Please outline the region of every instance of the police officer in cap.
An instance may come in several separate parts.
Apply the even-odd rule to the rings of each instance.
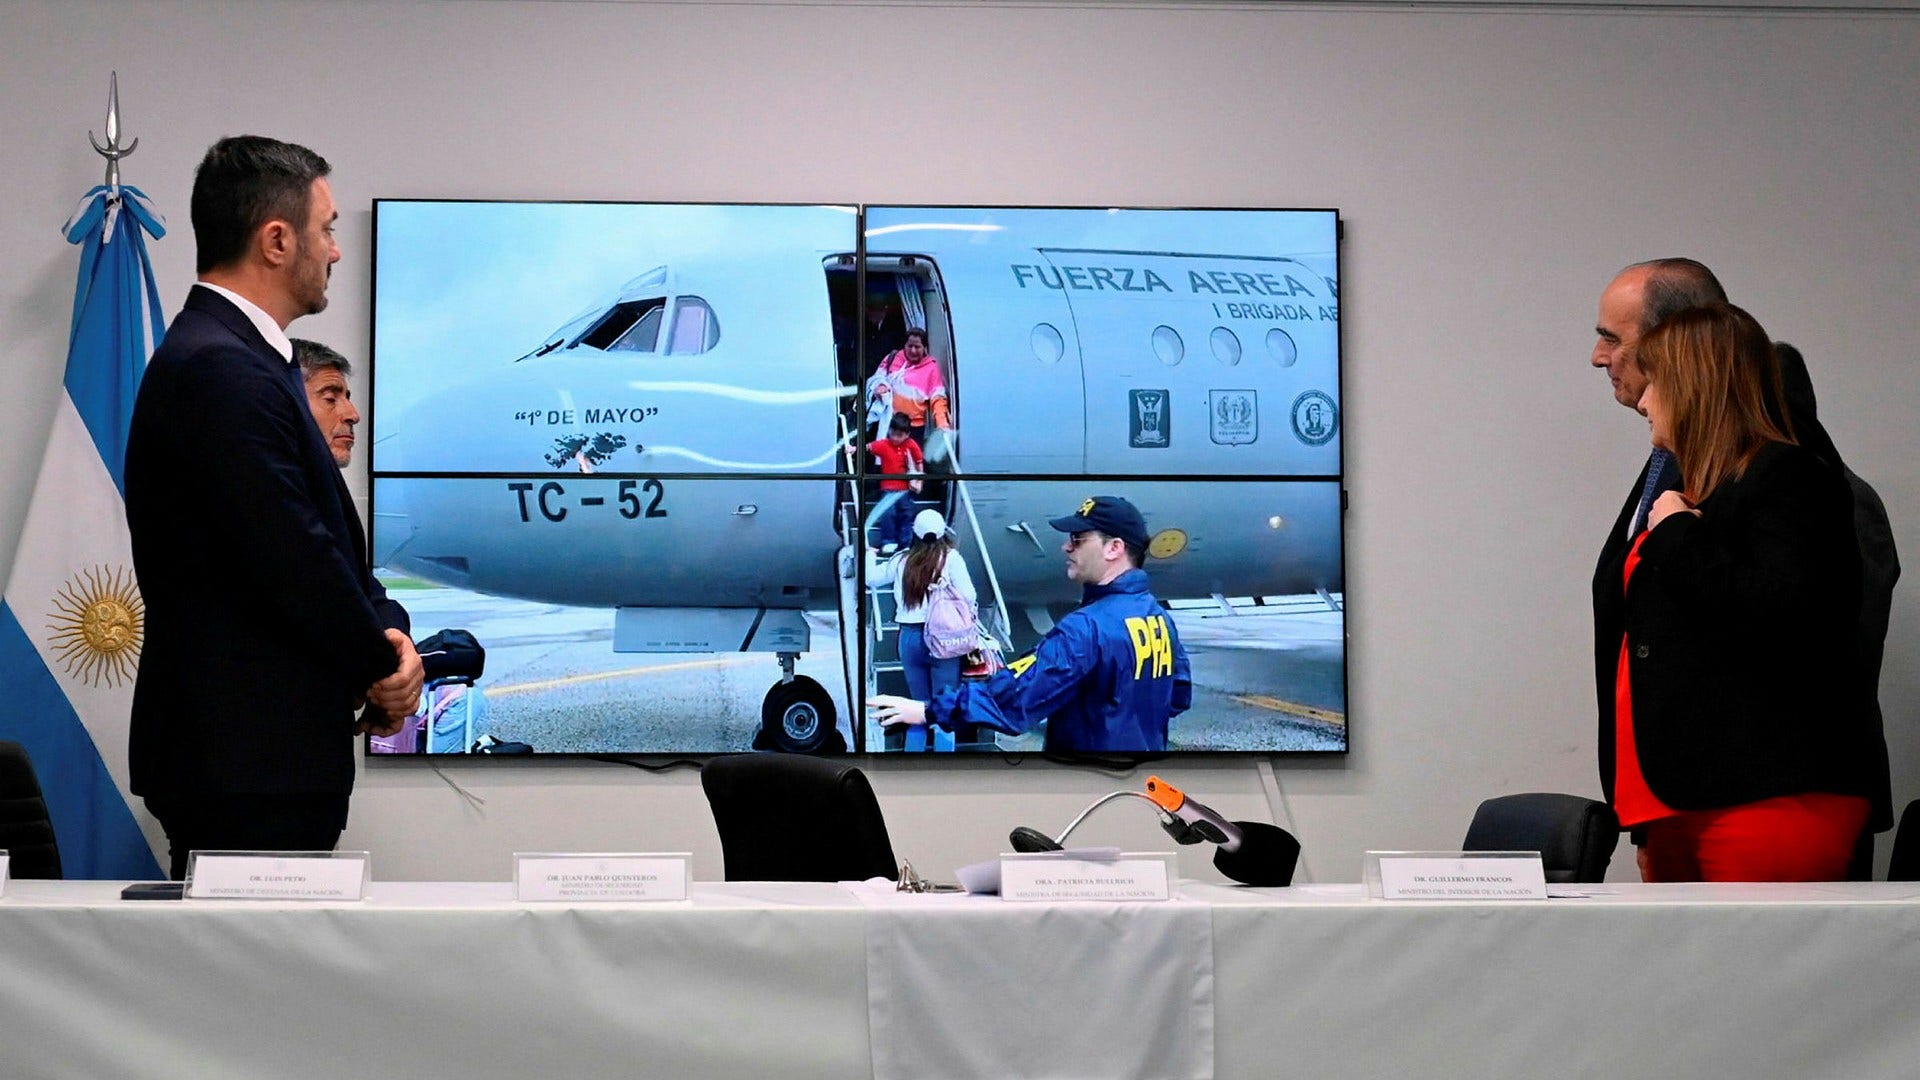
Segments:
[[[1074,513],[1050,520],[1052,528],[1068,535],[1062,547],[1068,577],[1084,586],[1082,603],[1043,637],[1034,651],[983,682],[963,682],[926,703],[890,695],[875,695],[867,704],[881,724],[984,725],[1009,734],[1022,734],[1047,720],[1047,751],[1166,752],[1169,720],[1191,706],[1190,664],[1170,617],[1150,591],[1144,564],[1148,537],[1142,513],[1125,498],[1103,495],[1086,499]]]

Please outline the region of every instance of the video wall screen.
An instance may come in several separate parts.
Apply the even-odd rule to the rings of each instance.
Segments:
[[[868,722],[866,700],[909,691],[895,592],[921,511],[937,512],[977,594],[980,649],[934,679],[980,679],[1027,654],[1081,599],[1060,533],[1047,524],[1096,495],[1121,495],[1141,509],[1150,538],[1145,570],[1191,661],[1192,707],[1169,723],[1165,745],[1100,745],[1102,754],[1336,752],[1347,749],[1336,213],[1332,211],[1084,209],[383,201],[377,201],[371,408],[372,546],[376,570],[423,636],[445,626],[471,630],[488,652],[483,677],[445,679],[405,730],[371,743],[376,755],[531,753],[700,755],[760,748],[802,752],[979,753],[1057,750],[1043,721],[1019,734],[972,726],[905,731]]]
[[[1090,476],[1169,475],[1326,478],[1339,476],[1339,338],[1334,213],[1327,211],[1109,210],[1009,208],[924,208],[866,207],[866,325],[892,327],[868,353],[885,353],[906,323],[926,327],[930,349],[947,371],[959,460],[966,472]]]

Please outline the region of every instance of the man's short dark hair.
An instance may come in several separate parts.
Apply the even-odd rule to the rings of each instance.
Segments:
[[[1775,341],[1774,346],[1781,379],[1783,396],[1793,415],[1817,416],[1817,399],[1803,355],[1795,346],[1783,341]]]
[[[1711,270],[1702,263],[1691,258],[1673,257],[1651,260],[1634,264],[1629,269],[1647,269],[1648,273],[1643,290],[1639,331],[1643,335],[1679,311],[1714,303],[1728,303],[1725,291]]]
[[[1147,557],[1147,552],[1144,547],[1129,542],[1122,538],[1103,533],[1096,532],[1102,543],[1109,539],[1120,540],[1130,563],[1133,568],[1143,568]]]
[[[352,370],[350,362],[342,355],[325,344],[302,338],[291,338],[294,360],[301,368],[304,376],[310,376],[320,371],[337,370],[345,377],[350,377]]]
[[[236,136],[221,139],[208,150],[196,172],[189,209],[196,242],[196,271],[200,273],[232,265],[244,255],[249,240],[264,224],[278,219],[304,230],[311,207],[312,183],[330,173],[330,165],[317,154],[301,146],[261,136]]]

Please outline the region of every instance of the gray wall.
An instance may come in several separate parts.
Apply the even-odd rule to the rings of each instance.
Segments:
[[[1305,878],[1356,881],[1363,849],[1456,847],[1475,803],[1490,793],[1537,789],[1596,793],[1587,588],[1593,556],[1646,450],[1646,423],[1618,406],[1587,360],[1597,291],[1621,263],[1676,252],[1704,258],[1771,331],[1803,346],[1836,442],[1886,499],[1909,560],[1920,564],[1920,470],[1914,450],[1920,371],[1912,362],[1920,174],[1920,15],[1906,11],[1194,4],[521,3],[517,2],[8,3],[0,55],[0,366],[0,568],[10,565],[60,376],[75,257],[56,229],[101,168],[85,137],[101,130],[107,71],[119,70],[125,132],[142,139],[125,172],[169,213],[175,232],[154,248],[165,307],[176,309],[192,278],[189,175],[204,147],[223,134],[261,132],[309,144],[331,159],[344,222],[330,310],[295,329],[363,353],[368,331],[370,200],[377,196],[1087,204],[1336,206],[1343,209],[1353,751],[1345,760],[1276,763],[1271,801],[1254,762],[1172,763],[1161,772],[1236,817],[1265,817],[1271,803],[1306,844]],[[344,844],[372,849],[383,879],[500,879],[514,849],[692,849],[702,878],[719,876],[719,847],[692,772],[656,776],[596,763],[506,768],[474,764],[367,771]],[[1000,851],[1011,823],[1058,827],[1095,793],[1135,782],[1033,762],[936,768],[890,761],[871,765],[900,853],[935,872]],[[1884,684],[1897,799],[1920,795],[1920,609],[1910,582],[1896,595]],[[1145,813],[1103,816],[1095,841],[1164,847]],[[1183,872],[1211,877],[1204,853],[1185,852]]]

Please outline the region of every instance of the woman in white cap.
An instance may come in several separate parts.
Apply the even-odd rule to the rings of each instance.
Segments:
[[[925,508],[914,517],[912,546],[889,561],[895,593],[898,648],[909,696],[924,702],[940,691],[959,684],[964,651],[943,658],[934,654],[948,649],[930,647],[926,624],[932,597],[946,589],[957,595],[968,614],[977,612],[977,594],[962,555],[955,549],[941,512]]]

